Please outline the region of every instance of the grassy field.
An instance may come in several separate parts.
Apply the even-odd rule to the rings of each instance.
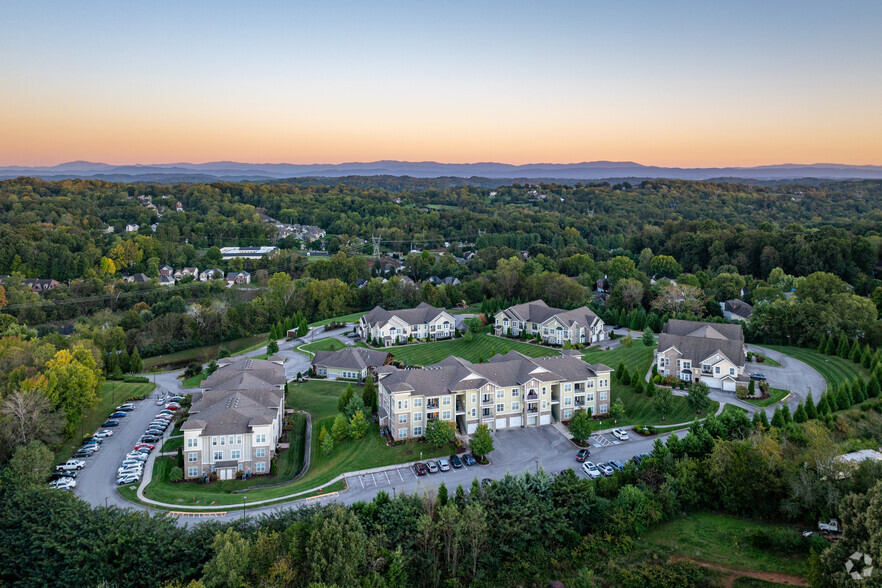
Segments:
[[[207,373],[204,372],[183,380],[181,386],[184,388],[194,388],[199,387],[202,381],[208,377]]]
[[[225,350],[234,355],[258,348],[266,344],[268,333],[264,333],[207,346],[193,348],[169,354],[147,358],[143,360],[144,371],[167,366],[180,367],[192,361],[199,361],[204,362],[216,358],[220,350]]]
[[[450,356],[456,356],[472,362],[477,362],[482,358],[486,360],[496,354],[503,354],[511,350],[517,351],[531,357],[537,357],[559,355],[558,350],[500,337],[495,337],[485,333],[477,333],[471,342],[461,338],[429,343],[424,343],[402,346],[395,346],[380,348],[392,353],[396,360],[403,361],[409,365],[428,365],[436,363]]]
[[[730,404],[726,404],[723,409],[721,415],[729,413],[748,413],[747,409],[737,406]]]
[[[753,367],[760,368],[763,366],[781,367],[780,363],[764,355],[760,354],[753,354],[758,357],[762,358],[763,362],[757,362],[749,364],[748,371],[752,371]]]
[[[72,439],[65,441],[56,453],[56,458],[60,461],[65,461],[70,458],[80,445],[83,436],[97,431],[101,425],[114,410],[117,406],[135,397],[143,397],[153,392],[155,385],[151,383],[127,383],[119,381],[106,381],[102,387],[99,400],[95,405],[87,409],[83,418]]]
[[[745,401],[759,407],[768,407],[778,402],[788,395],[790,391],[777,388],[770,388],[769,392],[771,397],[764,399],[745,399]]]
[[[340,322],[353,323],[358,321],[366,312],[357,312],[352,314],[335,317],[326,319],[309,324],[310,327],[323,326],[330,323],[335,322]]]
[[[183,436],[175,436],[177,437],[172,437],[166,440],[162,446],[160,451],[164,453],[166,452],[175,451],[179,448],[183,448]]]
[[[336,411],[337,398],[346,389],[346,384],[326,381],[311,381],[301,384],[290,384],[288,405],[312,413],[313,429],[310,467],[306,475],[295,482],[276,487],[251,490],[247,494],[250,501],[277,498],[318,486],[345,472],[418,460],[422,450],[424,459],[450,455],[450,448],[434,449],[424,444],[413,443],[387,448],[376,426],[372,425],[367,435],[359,440],[346,440],[339,444],[330,456],[324,456],[317,440],[323,425],[330,430]],[[303,457],[304,445],[302,440],[305,427],[305,416],[294,413],[295,427],[289,437],[292,446],[279,456],[276,478],[260,477],[245,481],[219,481],[203,485],[191,482],[173,484],[168,481],[168,475],[174,464],[174,458],[161,458],[156,460],[153,479],[143,492],[147,498],[182,506],[213,504],[234,506],[241,503],[241,494],[230,494],[235,490],[242,490],[252,486],[276,482],[298,473]]]
[[[329,351],[334,350],[338,351],[347,347],[343,342],[333,337],[320,339],[308,344],[301,346],[301,349],[314,353],[316,351]],[[367,345],[361,343],[357,343],[353,346],[367,348]]]
[[[793,527],[750,521],[727,516],[707,513],[693,513],[686,517],[679,518],[654,526],[641,540],[641,549],[662,552],[670,557],[687,558],[697,561],[707,562],[735,569],[785,573],[805,577],[809,571],[808,550],[798,550],[794,553],[786,553],[783,549],[757,547],[751,535],[758,532],[767,532],[777,537],[791,537],[799,544],[799,530]]]
[[[862,367],[848,360],[819,353],[813,349],[788,346],[764,345],[768,348],[790,356],[805,363],[820,373],[827,383],[828,387],[837,386],[850,381],[858,377],[869,377],[869,372]]]
[[[617,399],[621,399],[626,408],[625,418],[618,420],[615,424],[621,426],[639,424],[660,425],[690,422],[698,418],[703,418],[708,414],[714,414],[719,407],[719,403],[711,400],[711,405],[704,414],[698,415],[688,406],[684,397],[674,396],[673,401],[674,409],[664,422],[652,406],[653,400],[644,393],[640,394],[635,393],[632,387],[618,383],[614,372],[611,384],[612,391],[610,405]],[[602,363],[615,370],[621,361],[632,376],[637,371],[643,378],[652,364],[654,348],[645,346],[640,342],[636,342],[629,348],[621,347],[608,351],[587,351],[582,358],[589,363]],[[607,428],[613,425],[612,420],[605,420],[597,428]]]

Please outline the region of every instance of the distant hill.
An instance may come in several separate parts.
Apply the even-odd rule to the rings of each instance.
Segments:
[[[114,165],[81,161],[51,166],[0,166],[0,179],[29,176],[47,179],[83,178],[125,182],[158,182],[269,181],[291,178],[337,178],[349,176],[407,176],[415,178],[484,178],[498,180],[553,180],[565,182],[627,178],[631,181],[658,178],[693,180],[726,179],[722,181],[761,180],[793,180],[807,178],[834,180],[861,179],[882,179],[882,166],[871,165],[817,164],[784,164],[752,167],[686,168],[648,166],[633,162],[617,162],[603,161],[561,164],[550,163],[515,165],[491,162],[458,164],[431,162],[382,161],[335,164],[260,164],[229,162]]]

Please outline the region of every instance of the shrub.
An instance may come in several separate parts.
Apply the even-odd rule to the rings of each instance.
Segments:
[[[176,466],[170,470],[169,475],[169,482],[179,482],[183,480],[183,468]]]
[[[130,383],[150,383],[150,378],[143,376],[125,376],[121,379],[125,382]]]

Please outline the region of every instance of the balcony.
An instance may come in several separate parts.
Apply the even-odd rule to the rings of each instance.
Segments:
[[[455,411],[457,415],[465,414],[466,410],[465,406],[463,403],[457,402]]]
[[[526,397],[527,400],[534,400],[538,399],[538,395],[536,391],[534,390],[530,390]]]
[[[494,400],[492,396],[485,396],[483,397],[482,398],[482,405],[492,405],[494,404]]]
[[[426,404],[426,408],[428,409],[432,409],[437,410],[439,407],[439,401],[436,399],[432,400],[428,400]]]
[[[538,408],[533,407],[535,408],[527,408],[526,412],[529,414],[535,414],[539,412],[538,409]]]
[[[435,420],[439,418],[439,413],[437,412],[433,412],[431,413],[427,413],[426,416],[427,421],[430,421]]]
[[[574,402],[574,406],[577,408],[585,407],[586,403],[584,399],[581,400],[577,399]]]

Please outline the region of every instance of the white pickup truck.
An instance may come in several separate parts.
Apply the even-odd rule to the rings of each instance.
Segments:
[[[56,466],[56,471],[62,471],[79,470],[85,467],[85,462],[80,460],[71,459],[66,462],[62,464]]]
[[[826,523],[819,520],[818,527],[820,531],[825,532],[838,533],[840,530],[838,522],[836,519],[831,519]]]

